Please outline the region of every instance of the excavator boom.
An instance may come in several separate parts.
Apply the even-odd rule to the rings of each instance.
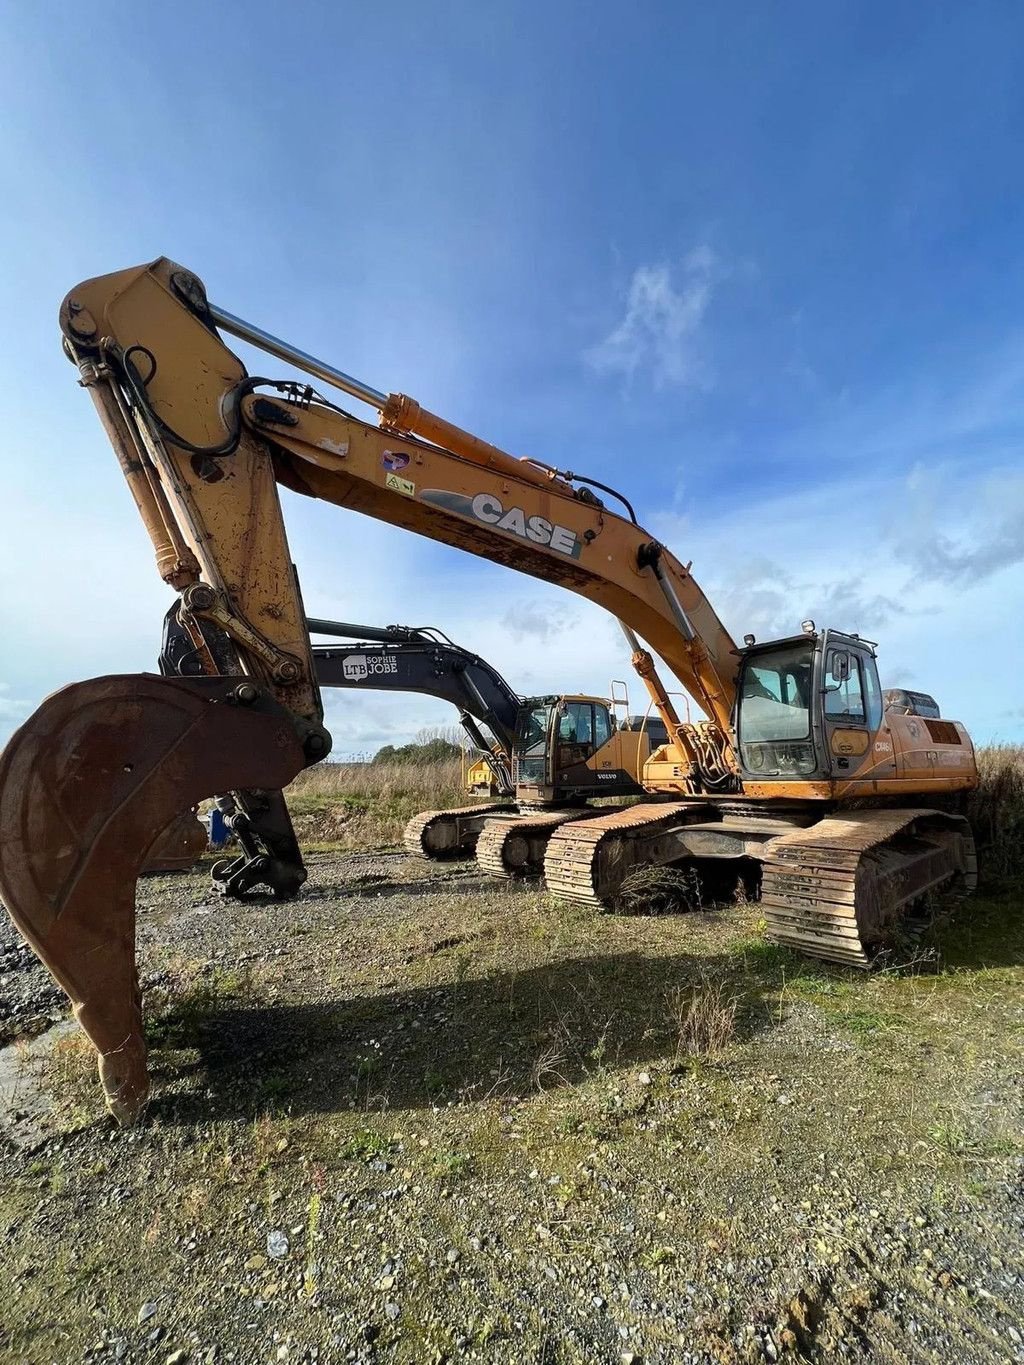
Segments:
[[[512,795],[514,788],[510,763],[521,699],[497,671],[477,655],[457,645],[436,631],[403,627],[379,629],[311,619],[310,632],[353,641],[349,644],[313,645],[313,657],[320,686],[348,690],[381,690],[391,692],[414,692],[447,701],[457,708],[460,722],[472,744],[488,762],[501,795]],[[490,744],[480,728],[482,724],[494,738]]]
[[[160,573],[184,594],[184,608],[220,622],[243,651],[263,658],[261,669],[286,704],[315,715],[310,659],[274,481],[567,587],[600,604],[644,638],[723,733],[728,729],[738,661],[735,645],[688,570],[639,525],[625,501],[622,512],[605,507],[588,481],[530,459],[517,459],[433,415],[403,395],[386,395],[210,304],[197,278],[163,258],[148,266],[86,282],[69,295],[60,311],[65,337],[111,436],[154,544]],[[382,426],[369,426],[305,386],[250,378],[218,336],[214,323],[378,407]],[[202,577],[198,603],[189,595]]]

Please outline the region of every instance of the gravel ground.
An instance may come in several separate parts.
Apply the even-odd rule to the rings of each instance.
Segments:
[[[43,968],[34,954],[17,932],[6,914],[0,913],[0,1044],[21,1037],[38,1033],[65,1014],[66,999]]]
[[[140,884],[139,958],[151,1008],[155,1099],[143,1126],[121,1134],[101,1114],[89,1058],[73,1038],[55,1045],[40,1077],[59,1090],[47,1137],[26,1145],[0,1139],[0,1358],[13,1361],[486,1361],[692,1363],[814,1360],[999,1362],[1024,1359],[1023,941],[1019,898],[977,903],[947,931],[947,971],[871,978],[811,967],[760,942],[756,907],[647,921],[565,914],[531,886],[493,887],[464,864],[426,865],[397,853],[314,855],[308,892],[293,906],[221,904],[199,873]],[[0,921],[0,1019],[8,1032],[36,1032],[62,1010],[59,997]],[[721,1036],[695,1046],[694,1002],[718,1019]]]

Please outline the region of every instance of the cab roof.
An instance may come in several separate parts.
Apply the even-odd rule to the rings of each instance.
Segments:
[[[737,653],[743,657],[799,644],[810,645],[820,645],[827,635],[829,642],[847,643],[850,647],[865,647],[873,652],[878,644],[855,633],[839,631],[833,628],[817,630],[812,634],[803,632],[786,637],[756,642],[751,645],[738,647]]]

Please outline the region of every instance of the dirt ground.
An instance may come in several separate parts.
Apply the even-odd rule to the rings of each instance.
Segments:
[[[485,883],[470,864],[425,864],[397,852],[317,853],[305,895],[293,905],[223,903],[210,894],[205,870],[141,883],[138,945],[149,1018],[155,1098],[141,1127],[121,1133],[104,1116],[89,1054],[74,1029],[0,1052],[8,1085],[0,1138],[0,1360],[23,1362],[529,1361],[543,1364],[772,1361],[999,1362],[1024,1359],[1024,901],[1011,889],[961,906],[937,934],[942,960],[865,977],[808,963],[763,941],[756,904],[645,920],[567,911],[531,885]],[[64,1007],[4,924],[0,938],[0,1026],[9,1038],[47,1029]],[[40,1116],[37,1081],[56,1093],[54,1109]]]

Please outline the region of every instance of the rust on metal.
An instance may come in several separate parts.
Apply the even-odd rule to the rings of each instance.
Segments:
[[[562,825],[553,832],[545,855],[544,876],[548,889],[559,898],[599,909],[608,907],[618,890],[623,878],[632,866],[629,844],[635,836],[658,833],[680,819],[707,817],[707,805],[696,803],[658,803],[629,806],[597,819]]]
[[[147,854],[142,873],[155,874],[191,869],[210,845],[206,829],[194,810],[190,810],[177,818],[159,835]]]
[[[907,910],[929,892],[950,886],[959,877],[965,891],[973,891],[977,881],[977,862],[969,823],[962,817],[926,809],[860,809],[826,818],[807,828],[795,828],[765,842],[756,856],[763,866],[761,900],[769,938],[810,956],[861,968],[872,967],[880,952],[896,944],[905,927]],[[564,823],[552,832],[543,866],[547,887],[557,898],[597,908],[613,907],[622,880],[635,864],[652,853],[640,847],[679,824],[707,818],[706,804],[637,805],[599,819]]]
[[[765,845],[761,900],[769,938],[813,957],[861,968],[870,967],[880,951],[891,945],[901,929],[906,909],[922,896],[961,877],[965,891],[973,891],[978,877],[973,835],[965,818],[922,808],[856,810],[829,817],[808,828],[785,834]]]
[[[0,895],[13,921],[71,1000],[76,1018],[99,1052],[99,1070],[109,1109],[120,1122],[133,1122],[147,1101],[149,1086],[135,954],[135,882],[155,841],[177,816],[206,797],[243,787],[285,787],[304,765],[301,743],[284,710],[268,697],[247,708],[231,704],[238,678],[165,679],[149,675],[107,676],[68,687],[50,696],[12,738],[0,758]]]
[[[404,848],[412,855],[430,858],[472,852],[480,832],[473,827],[477,819],[492,815],[506,815],[515,808],[506,801],[494,803],[478,803],[462,807],[420,812],[408,821],[403,834]]]
[[[476,857],[479,868],[488,875],[504,878],[542,875],[545,855],[535,849],[537,844],[546,849],[548,840],[559,826],[601,817],[608,818],[608,808],[585,807],[542,812],[532,811],[488,821],[477,842]]]

